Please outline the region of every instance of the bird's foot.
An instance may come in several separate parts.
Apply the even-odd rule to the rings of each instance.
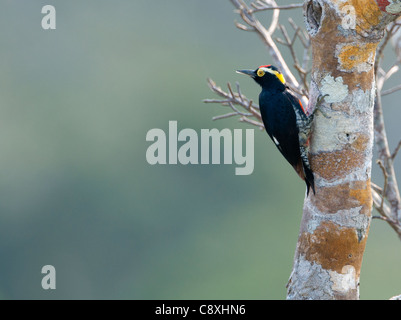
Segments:
[[[329,119],[332,118],[319,107],[321,106],[323,102],[325,97],[330,95],[328,94],[324,94],[326,95],[319,95],[319,96],[316,103],[315,108],[313,113],[315,113],[317,110],[320,111],[325,118]]]

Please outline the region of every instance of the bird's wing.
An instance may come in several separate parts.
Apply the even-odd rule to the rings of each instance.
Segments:
[[[292,103],[293,108],[296,115],[297,125],[300,131],[303,131],[304,135],[309,136],[311,120],[307,115],[301,101],[289,90],[285,90],[285,94]],[[297,165],[297,169],[294,165],[294,168],[302,179],[302,175],[303,175],[308,187],[308,194],[310,186],[315,194],[314,177],[310,166],[307,153],[305,154],[300,162],[302,166]],[[300,145],[302,145],[303,151],[308,150],[309,137],[300,139]],[[298,169],[301,167],[302,171]]]
[[[284,92],[285,96],[290,100],[295,112],[300,114],[299,115],[302,117],[308,118],[307,117],[306,111],[303,105],[302,104],[301,100],[296,97],[289,89],[286,89]]]

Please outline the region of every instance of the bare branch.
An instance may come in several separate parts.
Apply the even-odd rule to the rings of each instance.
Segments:
[[[288,20],[290,24],[291,25],[298,36],[304,47],[305,48],[309,48],[310,46],[310,38],[308,33],[297,25],[293,20],[294,19],[289,18]]]
[[[280,69],[287,81],[287,83],[292,85],[294,87],[299,89],[300,85],[290,70],[283,57],[280,51],[277,47],[271,36],[270,31],[265,28],[261,23],[254,15],[252,9],[248,7],[246,3],[242,0],[230,0],[237,10],[242,19],[249,27],[248,29],[254,30],[259,36],[267,47],[270,54],[275,65]]]
[[[303,7],[303,4],[294,4],[278,6],[277,5],[275,6],[267,5],[263,2],[265,1],[256,1],[253,3],[251,3],[251,6],[255,9],[251,9],[251,12],[258,12],[266,10],[272,10],[276,9],[285,10],[301,8]]]
[[[397,234],[400,239],[401,239],[401,225],[398,221],[394,221],[391,217],[391,211],[390,207],[386,204],[384,204],[382,208],[381,205],[382,198],[376,191],[372,189],[372,192],[373,204],[375,208],[381,216],[382,217],[375,216],[371,218],[378,219],[379,219],[387,222],[393,229]]]
[[[245,117],[241,117],[239,120],[239,121],[248,123],[255,126],[259,127],[260,130],[264,130],[265,128],[262,122],[257,121],[249,119],[250,118]]]
[[[234,111],[235,112],[239,115],[246,116],[252,116],[252,114],[250,113],[244,113],[240,111],[236,108],[235,107],[232,102],[229,102],[229,105]]]
[[[391,211],[388,205],[385,202],[382,207],[381,204],[382,200],[382,196],[374,190],[372,190],[372,192],[373,204],[376,210],[384,217],[388,220],[390,215],[391,215]]]
[[[389,219],[383,216],[372,216],[372,219],[376,219],[381,220],[388,222],[389,222]]]
[[[397,65],[393,65],[386,74],[385,77],[384,81],[386,81],[394,74],[399,71],[399,66]]]
[[[206,103],[219,103],[223,105],[228,105],[229,101],[229,100],[213,99],[204,99],[203,102]]]
[[[249,28],[246,26],[235,21],[235,23],[234,21],[236,27],[241,30],[245,31],[249,31],[254,32],[255,30],[251,28]]]
[[[275,1],[273,0],[265,0],[263,1],[264,5],[268,5],[273,9],[273,13],[272,20],[270,26],[268,30],[269,34],[272,35],[276,29],[277,28],[280,14],[280,10],[273,7],[277,7],[277,5]],[[251,7],[252,6],[256,8],[257,5],[262,3],[262,1],[256,1],[256,3],[251,3]],[[255,11],[251,9],[250,9],[251,12]]]
[[[382,170],[384,178],[384,185],[379,196],[373,189],[372,192],[375,207],[381,215],[387,217],[387,221],[393,228],[401,239],[401,198],[397,182],[393,161],[401,147],[401,141],[397,146],[392,154],[390,152],[384,121],[381,99],[382,96],[401,90],[401,85],[384,91],[382,89],[385,82],[394,74],[399,70],[397,62],[386,72],[381,68],[381,64],[384,54],[384,49],[391,39],[398,31],[400,27],[400,23],[393,23],[387,28],[385,37],[379,46],[376,53],[375,69],[377,88],[377,94],[375,99],[374,118],[374,125],[376,146],[379,156],[379,164]],[[380,197],[380,205],[375,200],[376,196]],[[384,203],[384,199],[388,201],[388,206]]]
[[[376,185],[375,183],[371,182],[371,188],[379,194],[382,195],[383,193],[383,189]]]
[[[388,174],[385,167],[384,166],[381,160],[377,160],[377,163],[380,167],[382,171],[384,178],[383,190],[382,191],[380,209],[379,207],[379,212],[383,210],[384,200],[386,194],[388,183]]]
[[[216,116],[212,118],[213,121],[222,119],[231,117],[239,115],[236,113],[238,112],[231,112],[233,113],[223,114],[225,115]]]
[[[228,92],[223,91],[220,87],[216,86],[215,82],[208,78],[208,84],[211,90],[223,98],[224,99],[204,99],[203,102],[206,103],[216,103],[220,104],[224,106],[229,106],[234,112],[227,113],[222,115],[216,116],[211,119],[218,120],[232,117],[236,116],[240,116],[239,121],[248,123],[256,126],[261,129],[265,129],[262,121],[261,116],[258,110],[259,106],[255,105],[252,100],[245,97],[241,92],[240,87],[237,81],[236,86],[237,92],[234,92],[232,87],[230,83],[227,82]],[[239,110],[235,105],[237,105],[243,108],[249,112],[244,112]],[[248,118],[255,117],[258,120],[252,120]]]
[[[393,65],[386,73],[381,67],[379,70],[381,77],[378,78],[377,86],[377,90],[381,92],[382,89],[385,82],[394,74],[399,71],[399,69],[398,65]]]
[[[390,152],[384,122],[381,99],[380,90],[378,87],[378,93],[375,99],[374,116],[374,125],[376,145],[379,157],[378,163],[382,170],[384,178],[384,184],[383,189],[379,195],[378,190],[372,189],[373,202],[376,209],[381,215],[386,217],[389,224],[397,233],[401,240],[401,197],[399,191],[393,163],[393,155],[396,156],[398,150],[401,146],[396,148],[392,155]],[[384,203],[384,199],[387,199],[388,205]],[[377,74],[376,77],[380,77]]]
[[[244,103],[244,100],[241,93],[239,82],[236,82],[236,86],[239,97],[242,103],[243,101]]]
[[[396,29],[397,27],[398,29],[398,25],[397,23],[393,23],[386,31],[386,34],[383,40],[380,45],[379,45],[376,53],[375,70],[375,74],[377,75],[378,68],[380,67],[381,61],[383,57],[384,50],[389,41],[392,37],[393,36]]]
[[[302,67],[305,65],[305,55],[304,58],[303,65],[301,66],[297,57],[296,52],[294,46],[297,38],[301,39],[304,46],[308,46],[308,43],[302,39],[302,35],[301,30],[290,18],[289,20],[290,24],[291,24],[295,31],[295,33],[291,39],[284,25],[279,24],[279,27],[285,40],[280,39],[276,39],[276,41],[284,45],[289,48],[292,57],[294,62],[294,66],[297,71],[299,76],[302,81],[302,85],[299,89],[299,94],[304,96],[308,96],[309,86],[307,79],[308,72]]]
[[[399,150],[401,147],[401,142],[400,140],[397,146],[391,156],[391,159],[394,160],[397,155]]]
[[[274,10],[273,13],[272,21],[268,30],[268,32],[270,35],[271,36],[274,32],[276,29],[278,25],[279,19],[280,10]]]
[[[401,85],[397,85],[399,86],[396,86],[392,88],[387,90],[381,91],[381,95],[383,96],[391,94],[397,91],[401,90]]]
[[[400,62],[401,60],[401,32],[400,23],[399,19],[394,22],[396,25],[392,33],[391,42],[394,50],[397,57],[398,62]]]

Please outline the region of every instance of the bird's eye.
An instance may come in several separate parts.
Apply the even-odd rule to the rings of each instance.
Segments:
[[[257,74],[259,77],[263,77],[265,74],[265,73],[262,69],[258,69]]]

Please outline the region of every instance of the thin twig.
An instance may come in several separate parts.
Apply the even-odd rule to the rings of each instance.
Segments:
[[[229,105],[234,111],[235,112],[239,115],[244,116],[252,116],[252,114],[250,113],[244,113],[240,111],[234,106],[232,102],[229,102]]]
[[[235,112],[231,112],[233,113],[230,113],[222,115],[216,116],[212,118],[213,121],[222,119],[231,117],[239,115]]]
[[[384,166],[382,161],[381,160],[377,160],[377,163],[380,167],[382,171],[384,177],[384,181],[382,193],[381,198],[380,210],[383,210],[384,201],[384,197],[385,199],[388,183],[388,174],[385,167]]]
[[[269,6],[262,3],[262,1],[255,1],[257,2],[251,3],[251,6],[255,9],[251,9],[251,12],[258,12],[266,10],[273,10],[277,9],[284,10],[295,9],[304,7],[303,6],[303,4],[295,4],[276,6]]]
[[[270,35],[271,36],[275,31],[277,27],[279,21],[280,11],[279,9],[274,9],[273,11],[273,15],[271,21],[270,27],[268,28],[268,32]],[[277,6],[276,2],[273,0],[265,0],[265,2],[271,5],[276,6]]]
[[[309,91],[309,87],[307,79],[307,75],[308,73],[300,64],[295,51],[294,45],[297,38],[301,38],[300,31],[301,29],[289,18],[290,23],[295,30],[293,37],[291,39],[284,25],[279,24],[279,27],[285,40],[276,39],[276,41],[288,47],[294,62],[294,66],[297,71],[299,76],[302,80],[302,86],[300,89],[301,95],[305,95]]]
[[[393,88],[381,91],[381,95],[383,96],[391,94],[397,91],[401,90],[401,85],[400,85],[393,87]]]
[[[232,112],[221,115],[216,116],[211,119],[218,120],[232,117],[236,116],[240,116],[239,121],[248,123],[256,126],[264,130],[264,126],[262,121],[260,112],[258,111],[259,107],[254,104],[252,100],[245,97],[241,92],[239,83],[237,81],[236,86],[237,92],[234,91],[230,83],[227,82],[228,92],[223,91],[220,87],[216,86],[216,83],[212,80],[208,78],[208,84],[211,90],[223,98],[224,99],[204,99],[203,102],[208,103],[216,103],[220,104],[224,106],[228,106],[235,112]],[[239,110],[236,105],[242,107],[249,112],[244,112]],[[255,117],[258,120],[252,120],[248,118]]]
[[[389,206],[386,204],[381,208],[380,206],[382,197],[375,191],[373,189],[372,192],[373,204],[375,208],[381,216],[381,218],[377,216],[374,216],[371,218],[378,219],[385,221],[390,225],[400,238],[401,240],[401,224],[397,221],[390,218],[391,214],[391,210]]]
[[[399,27],[399,23],[394,23],[387,28],[385,37],[377,49],[374,69],[376,77],[377,93],[375,100],[374,115],[374,125],[376,145],[380,160],[381,166],[385,181],[381,195],[372,189],[373,202],[376,209],[381,215],[387,217],[387,221],[391,227],[395,230],[401,240],[401,197],[397,182],[394,166],[392,161],[397,154],[399,147],[397,147],[391,155],[390,151],[384,121],[381,97],[401,89],[401,85],[385,91],[382,91],[384,84],[394,73],[398,71],[397,61],[386,73],[381,66],[384,55],[384,49]],[[383,203],[385,198],[389,205]],[[380,201],[377,200],[379,196]]]
[[[374,125],[376,145],[380,160],[378,162],[382,170],[384,178],[384,184],[383,189],[380,194],[373,188],[372,189],[373,202],[376,209],[381,215],[387,217],[387,221],[389,224],[395,231],[401,240],[401,221],[400,217],[401,207],[401,199],[399,191],[391,154],[389,148],[384,122],[380,92],[379,91],[375,99],[374,116]],[[389,205],[384,203],[384,199],[386,199]]]
[[[388,222],[389,222],[389,219],[387,217],[381,216],[372,216],[372,219],[377,219],[382,220]]]
[[[391,159],[394,160],[397,155],[399,150],[401,147],[401,142],[400,140],[397,146],[391,156]]]
[[[253,32],[256,31],[252,28],[250,28],[242,24],[235,21],[236,22],[234,22],[237,28],[244,31],[249,31]]]
[[[277,46],[273,40],[271,31],[267,30],[261,23],[254,15],[252,9],[242,0],[230,0],[234,6],[244,22],[249,26],[247,30],[251,29],[257,33],[267,47],[272,58],[273,64],[277,66],[283,74],[286,79],[287,83],[292,85],[294,87],[299,89],[300,85],[290,70],[281,53]],[[236,25],[238,26],[238,22]]]
[[[377,91],[381,93],[381,91],[385,82],[394,74],[397,72],[398,72],[399,68],[398,65],[395,64],[386,72],[381,68],[378,70],[381,76],[381,77],[378,78],[377,85]],[[382,93],[381,95],[383,95]]]
[[[372,192],[373,204],[375,208],[380,214],[388,219],[389,219],[390,215],[391,215],[391,211],[389,207],[385,202],[382,208],[381,206],[382,196],[373,189],[372,188]]]
[[[390,30],[386,30],[386,34],[382,42],[381,43],[378,47],[376,54],[375,73],[377,75],[378,68],[380,67],[381,61],[383,57],[384,50],[389,41],[393,35],[394,34],[394,30],[397,28],[398,24],[394,23],[389,29]]]
[[[383,189],[376,185],[375,183],[371,182],[371,186],[373,190],[374,189],[378,194],[383,195]]]
[[[249,119],[250,118],[244,117],[242,117],[238,120],[241,122],[245,122],[255,126],[259,127],[260,130],[264,130],[265,128],[262,122],[257,121]]]
[[[241,92],[239,82],[236,82],[236,86],[239,97],[242,103],[243,102],[244,102]]]
[[[297,33],[295,33],[293,39],[291,40],[286,29],[284,25],[280,24],[279,23],[279,27],[285,39],[286,43],[284,43],[289,49],[295,64],[298,64],[298,60],[293,46],[296,38],[297,37]]]
[[[309,33],[303,32],[306,30],[303,30],[294,22],[292,18],[288,18],[288,20],[290,24],[293,28],[294,30],[297,34],[305,49],[310,47],[310,38],[308,34]]]

